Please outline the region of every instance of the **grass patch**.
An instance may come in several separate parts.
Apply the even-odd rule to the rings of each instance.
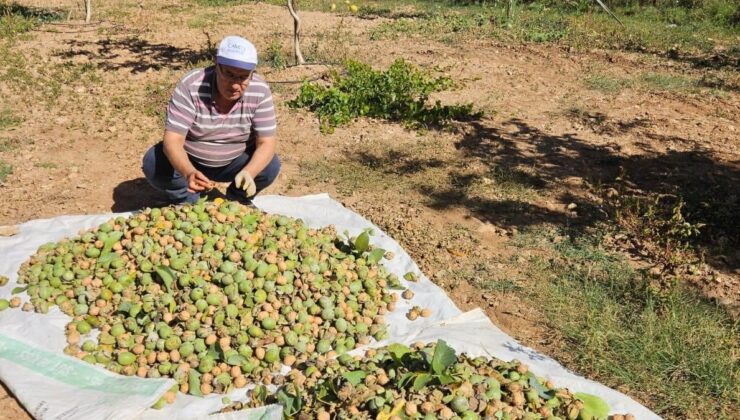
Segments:
[[[334,184],[337,192],[346,196],[350,196],[353,192],[381,188],[386,189],[390,183],[390,176],[379,170],[374,170],[366,166],[359,162],[349,161],[338,161],[316,160],[318,161],[302,162],[299,164],[301,175],[312,182],[320,182]]]
[[[433,142],[421,142],[397,148],[384,148],[372,151],[364,149],[345,153],[343,157],[331,160],[324,159],[300,163],[301,177],[312,182],[324,182],[334,184],[340,194],[351,195],[359,191],[370,192],[397,189],[406,193],[417,187],[425,185],[438,185],[442,182],[448,182],[447,172],[443,160],[439,158],[438,145]]]
[[[6,182],[5,181],[8,175],[12,174],[12,165],[9,164],[1,160],[0,161],[0,183]]]
[[[488,173],[478,177],[474,182],[469,183],[466,194],[470,197],[476,197],[481,199],[496,200],[531,201],[537,196],[537,190],[544,185],[532,174],[520,169],[497,165],[492,167]]]
[[[685,76],[649,72],[640,76],[640,81],[646,88],[655,90],[668,91],[690,91],[697,90],[699,86],[696,81]]]
[[[0,38],[12,38],[32,30],[42,23],[62,20],[64,16],[61,11],[55,10],[32,7],[21,5],[15,2],[8,3],[4,1],[0,5]]]
[[[55,103],[62,95],[64,89],[79,85],[99,84],[102,80],[97,71],[97,66],[90,62],[81,63],[70,61],[48,65],[39,64],[26,58],[24,54],[9,47],[8,45],[0,46],[0,54],[5,60],[0,63],[0,81],[6,81],[9,88],[17,93],[25,95],[28,99],[41,100],[48,104]],[[34,54],[36,51],[28,51],[27,54]]]
[[[448,77],[434,77],[399,58],[385,71],[374,71],[369,65],[354,61],[349,61],[346,66],[346,76],[335,72],[331,75],[332,85],[328,87],[321,83],[304,83],[301,87],[298,97],[288,103],[292,107],[309,109],[318,115],[322,133],[332,133],[337,126],[346,124],[358,117],[366,116],[402,123],[409,128],[423,128],[444,127],[452,121],[480,117],[481,113],[472,112],[472,104],[458,105],[443,105],[438,101],[431,105],[427,104],[430,94],[451,88],[454,84]]]
[[[208,28],[213,27],[217,25],[220,19],[219,14],[214,12],[206,12],[208,13],[199,14],[194,17],[188,19],[187,24],[188,28],[195,29]]]
[[[709,92],[717,95],[724,91],[737,91],[738,87],[731,82],[720,76],[706,74],[697,79],[688,76],[663,73],[647,72],[635,78],[619,78],[597,73],[590,73],[582,80],[587,88],[607,93],[614,94],[628,88],[638,88],[657,91],[683,93],[690,93]]]
[[[659,3],[657,7],[616,2],[613,8],[624,24],[624,28],[592,2],[563,2],[541,1],[517,5],[511,17],[506,14],[506,2],[494,2],[411,0],[396,2],[384,0],[364,3],[358,2],[359,10],[356,14],[349,13],[344,3],[327,0],[301,1],[301,9],[331,12],[331,3],[338,5],[334,13],[369,19],[381,17],[389,20],[375,26],[369,37],[374,40],[414,36],[420,36],[451,44],[476,39],[493,39],[507,41],[562,44],[584,49],[603,48],[655,53],[674,58],[683,58],[696,61],[697,65],[716,67],[740,62],[740,49],[736,48],[738,32],[738,17],[735,4],[726,0],[716,0],[692,3],[686,7]],[[703,54],[721,50],[723,58],[720,63],[706,58],[715,56]],[[267,3],[284,6],[284,1],[271,0]],[[696,58],[697,53],[705,55]]]
[[[6,44],[0,46],[0,56],[4,59],[0,61],[0,80],[6,81],[11,89],[17,92],[22,92],[32,87],[34,83],[34,77],[29,70],[29,65],[24,55]]]
[[[251,0],[194,0],[194,3],[199,6],[212,7],[233,6],[250,3],[254,4],[257,1]]]
[[[13,139],[4,138],[0,139],[0,152],[7,152],[15,150],[20,143],[18,140],[14,139]]]
[[[8,129],[17,125],[21,120],[13,114],[13,112],[9,109],[5,108],[0,110],[0,130]]]
[[[352,42],[354,38],[349,26],[341,19],[336,27],[330,30],[322,31],[304,40],[302,46],[302,51],[307,62],[314,63],[344,63],[349,59],[352,49]]]
[[[144,104],[143,107],[144,114],[158,119],[164,122],[166,115],[166,109],[174,87],[169,83],[150,83],[145,84],[144,90],[144,94],[147,99]]]
[[[486,279],[478,278],[474,283],[475,286],[482,290],[495,293],[502,294],[517,292],[522,290],[522,286],[521,286],[516,282],[510,279]]]
[[[625,88],[632,86],[632,82],[627,79],[615,78],[607,75],[591,73],[584,80],[585,85],[589,88],[595,90],[607,93],[615,93],[620,91]]]
[[[664,54],[676,58],[698,52],[707,52],[722,48],[730,57],[729,62],[740,60],[740,51],[725,47],[737,44],[737,6],[726,0],[700,2],[694,7],[664,6],[656,7],[633,5],[612,8],[626,26],[621,26],[591,2],[532,2],[516,7],[510,19],[506,13],[506,2],[413,2],[414,15],[407,17],[400,13],[396,19],[377,25],[370,39],[394,38],[415,35],[429,37],[445,42],[454,42],[459,39],[491,38],[506,41],[539,42],[554,42],[587,49],[595,47],[642,51]],[[380,13],[390,17],[397,7],[386,6],[390,10]]]
[[[740,367],[737,363],[740,339],[738,324],[730,319],[723,310],[687,291],[677,287],[667,294],[656,293],[642,274],[634,271],[626,262],[600,249],[596,239],[567,240],[551,246],[560,259],[533,259],[529,274],[540,280],[537,287],[528,292],[543,310],[553,330],[564,339],[561,343],[566,365],[612,387],[623,387],[645,400],[648,406],[662,416],[673,418],[737,418],[737,405],[740,401]]]

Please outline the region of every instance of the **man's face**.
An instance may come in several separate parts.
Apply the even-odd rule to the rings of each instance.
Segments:
[[[248,85],[252,75],[252,71],[242,69],[230,66],[220,64],[216,64],[217,80],[217,84],[218,90],[221,96],[229,100],[238,100],[243,94]]]

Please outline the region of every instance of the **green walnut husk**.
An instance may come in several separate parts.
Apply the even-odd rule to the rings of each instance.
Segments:
[[[340,238],[332,228],[312,229],[299,220],[261,212],[237,203],[218,200],[174,207],[147,209],[130,217],[118,217],[80,235],[43,246],[20,268],[19,279],[36,311],[45,312],[55,305],[72,319],[67,327],[68,345],[64,352],[118,373],[146,377],[172,377],[178,382],[180,391],[198,395],[225,391],[254,382],[273,383],[282,364],[290,366],[322,361],[387,335],[383,316],[398,298],[389,288],[399,286],[398,278],[379,264],[385,252],[369,245],[369,231],[352,238]]]
[[[558,388],[529,372],[526,366],[516,361],[508,362],[480,357],[470,358],[464,354],[458,355],[442,340],[436,343],[425,345],[420,343],[412,348],[397,344],[376,350],[369,350],[363,357],[344,355],[328,361],[308,361],[291,372],[289,382],[281,386],[275,394],[269,395],[259,389],[252,393],[252,400],[248,403],[236,403],[223,411],[227,411],[272,403],[283,404],[285,418],[310,419],[315,418],[400,419],[606,419],[609,407],[598,397],[572,393],[566,389]],[[599,415],[594,415],[592,406],[600,406]]]

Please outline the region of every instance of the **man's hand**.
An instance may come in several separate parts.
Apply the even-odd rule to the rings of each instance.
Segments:
[[[247,197],[253,197],[256,193],[256,185],[252,177],[246,169],[242,169],[236,176],[234,182],[236,187],[245,191]]]
[[[188,187],[188,191],[192,193],[210,190],[213,188],[213,183],[203,174],[199,170],[194,170],[187,175]]]

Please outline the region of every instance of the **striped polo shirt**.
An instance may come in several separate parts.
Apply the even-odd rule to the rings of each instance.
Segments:
[[[242,96],[227,115],[218,112],[215,105],[216,89],[216,76],[215,65],[204,69],[197,69],[190,72],[178,83],[169,102],[167,110],[166,130],[186,135],[185,150],[193,162],[209,167],[224,167],[245,152],[248,142],[253,141],[254,137],[267,137],[276,135],[276,117],[270,88],[262,76],[254,74]]]

